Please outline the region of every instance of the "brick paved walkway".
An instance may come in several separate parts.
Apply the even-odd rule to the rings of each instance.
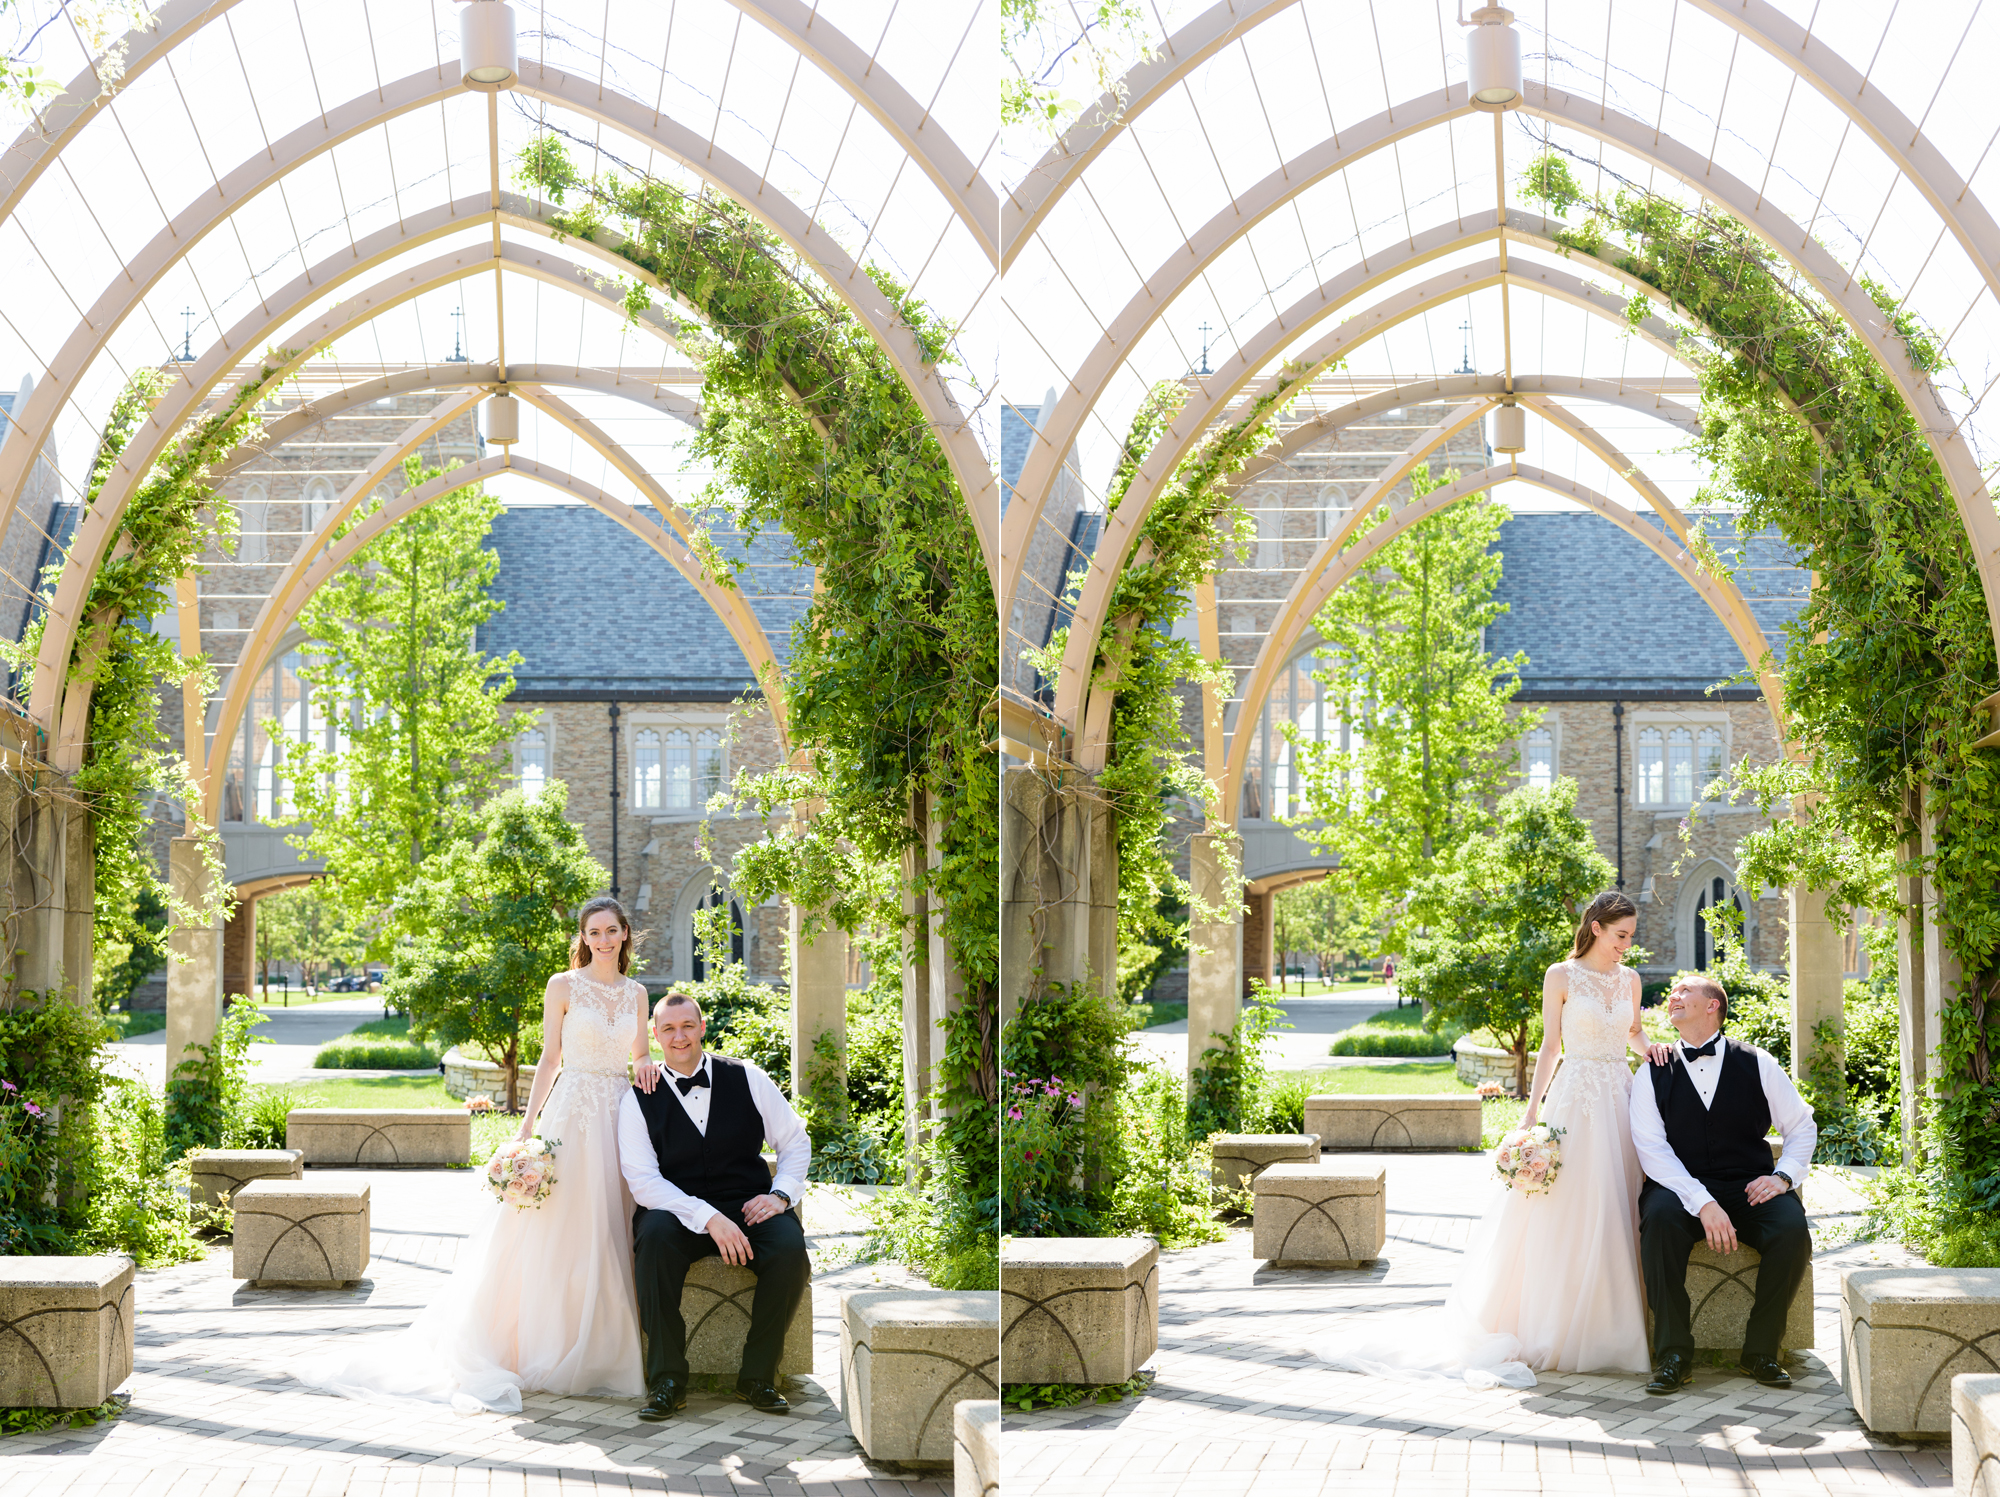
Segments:
[[[1232,1497],[1240,1492],[1272,1497],[1435,1497],[1492,1492],[1588,1492],[1613,1497],[1713,1497],[1733,1493],[1853,1494],[1951,1487],[1949,1448],[1874,1438],[1860,1427],[1838,1382],[1838,1268],[1907,1258],[1877,1243],[1825,1249],[1815,1258],[1816,1351],[1801,1358],[1791,1391],[1767,1390],[1740,1376],[1704,1367],[1691,1388],[1671,1399],[1648,1398],[1636,1378],[1546,1375],[1534,1389],[1481,1391],[1376,1380],[1333,1371],[1294,1351],[1301,1329],[1356,1314],[1390,1314],[1441,1302],[1478,1211],[1485,1162],[1474,1155],[1385,1156],[1390,1189],[1387,1260],[1361,1272],[1272,1270],[1252,1260],[1245,1230],[1216,1245],[1162,1255],[1161,1344],[1151,1393],[1120,1404],[1007,1416],[1004,1455],[1007,1497]],[[1818,1172],[1808,1195],[1820,1241],[1838,1238],[1840,1221],[1828,1208],[1855,1203]]]
[[[527,1397],[521,1415],[404,1413],[308,1392],[286,1375],[286,1366],[318,1357],[339,1341],[408,1323],[452,1264],[478,1210],[477,1181],[468,1171],[314,1171],[313,1180],[365,1180],[371,1187],[374,1258],[368,1279],[346,1292],[256,1291],[230,1280],[226,1242],[205,1261],[139,1275],[136,1363],[126,1415],[83,1431],[54,1431],[0,1442],[0,1492],[7,1497],[62,1493],[141,1497],[279,1494],[283,1497],[432,1497],[457,1493],[551,1494],[600,1489],[733,1494],[878,1494],[882,1497],[943,1497],[950,1473],[894,1471],[867,1463],[837,1409],[838,1288],[908,1282],[893,1266],[871,1265],[826,1271],[814,1281],[815,1374],[795,1385],[791,1416],[760,1415],[734,1399],[697,1392],[684,1416],[658,1426],[635,1421],[638,1400]],[[815,1252],[831,1264],[847,1245],[824,1229],[845,1224],[815,1200],[806,1213]]]

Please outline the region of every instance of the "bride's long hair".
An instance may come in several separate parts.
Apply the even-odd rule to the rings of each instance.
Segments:
[[[621,974],[628,973],[632,944],[632,929],[630,920],[620,901],[608,895],[596,897],[586,902],[579,911],[577,929],[572,945],[571,953],[572,969],[587,967],[592,960],[592,953],[584,937],[584,932],[592,916],[597,913],[607,911],[616,915],[625,934],[618,956],[618,969]]]
[[[1582,958],[1594,945],[1597,933],[1593,928],[1594,924],[1606,924],[1637,915],[1636,905],[1624,894],[1616,890],[1608,890],[1597,895],[1585,910],[1574,938],[1572,959]]]

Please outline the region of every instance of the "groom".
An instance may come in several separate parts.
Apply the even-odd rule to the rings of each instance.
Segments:
[[[1811,1161],[1817,1137],[1814,1115],[1780,1065],[1765,1051],[1722,1038],[1729,1000],[1721,985],[1703,975],[1684,977],[1668,995],[1668,1016],[1682,1039],[1665,1063],[1654,1062],[1630,1090],[1632,1140],[1647,1177],[1639,1196],[1641,1260],[1647,1299],[1654,1313],[1654,1376],[1645,1389],[1650,1394],[1672,1394],[1691,1381],[1694,1349],[1686,1271],[1694,1244],[1704,1240],[1718,1253],[1733,1253],[1741,1242],[1762,1256],[1740,1364],[1760,1385],[1789,1388],[1791,1380],[1777,1359],[1779,1336],[1811,1251],[1805,1211],[1795,1192]],[[1782,1157],[1773,1169],[1766,1134],[1775,1125],[1782,1138]]]
[[[811,1272],[802,1229],[792,1205],[802,1195],[811,1149],[805,1125],[764,1071],[745,1061],[704,1053],[705,1020],[693,999],[673,993],[654,1006],[652,1030],[665,1055],[665,1071],[652,1094],[631,1090],[621,1100],[618,1121],[619,1164],[634,1200],[635,1277],[650,1401],[639,1417],[650,1422],[667,1419],[686,1406],[690,1379],[680,1302],[687,1273],[696,1261],[716,1253],[732,1264],[748,1266],[757,1276],[736,1394],[760,1411],[786,1413],[790,1405],[776,1388],[778,1356]],[[774,1178],[759,1155],[766,1140],[778,1156]]]

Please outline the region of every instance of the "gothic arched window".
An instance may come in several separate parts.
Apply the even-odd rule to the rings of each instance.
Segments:
[[[668,809],[689,809],[692,804],[692,774],[691,739],[685,731],[675,730],[665,734],[663,769],[664,793],[664,806]]]
[[[738,966],[744,961],[745,947],[743,912],[740,903],[720,890],[712,890],[697,904],[691,930],[692,980],[701,981],[708,975],[706,957],[701,937],[700,913],[720,908],[726,903],[729,914],[730,932],[729,962]]]
[[[634,740],[632,801],[635,809],[660,809],[662,805],[662,765],[660,736],[655,730],[643,729],[636,733]]]
[[[1636,733],[1636,763],[1635,790],[1637,803],[1641,805],[1659,805],[1667,802],[1666,785],[1664,739],[1659,729],[1643,728]]]
[[[1523,736],[1522,770],[1528,784],[1540,788],[1551,787],[1556,771],[1554,734],[1546,727],[1536,727]]]
[[[543,729],[528,729],[517,737],[514,749],[517,780],[520,789],[531,796],[539,793],[548,782],[550,771],[548,736]]]

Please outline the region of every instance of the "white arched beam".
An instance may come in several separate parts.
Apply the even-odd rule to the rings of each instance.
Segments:
[[[571,78],[557,69],[524,62],[516,91],[609,127],[680,162],[722,194],[738,201],[813,270],[856,317],[895,367],[938,437],[971,515],[989,571],[997,575],[997,493],[990,465],[937,368],[927,364],[912,332],[888,297],[805,211],[782,194],[763,191],[763,175],[713,147],[703,136],[633,100]],[[219,179],[215,193],[203,193],[128,265],[125,272],[66,342],[63,355],[47,367],[57,373],[80,369],[148,289],[231,214],[273,184],[350,137],[461,91],[457,63],[407,76],[327,110]],[[10,517],[26,468],[17,478],[0,452],[0,529]],[[26,448],[39,452],[56,405],[46,411],[46,419],[25,421]],[[480,220],[462,216],[433,230],[432,237]],[[496,209],[490,194],[475,198],[479,211]],[[88,356],[72,360],[73,344],[90,344]],[[58,405],[68,391],[50,391]],[[31,416],[44,417],[32,399]]]
[[[1560,271],[1540,269],[1524,280],[1492,260],[1451,270],[1397,292],[1343,320],[1336,329],[1299,354],[1283,355],[1305,331],[1351,304],[1354,295],[1344,283],[1351,278],[1355,289],[1388,278],[1356,268],[1329,284],[1323,308],[1313,292],[1247,342],[1229,372],[1197,388],[1159,436],[1102,529],[1077,600],[1056,684],[1054,716],[1067,727],[1081,723],[1091,687],[1090,672],[1105,624],[1105,612],[1127,556],[1165,484],[1257,370],[1284,358],[1280,372],[1262,381],[1252,400],[1277,391],[1282,380],[1297,386],[1391,328],[1434,307],[1491,286],[1516,285],[1540,291],[1556,285],[1571,292],[1575,306],[1625,325],[1615,297],[1584,294],[1582,283]],[[1672,355],[1672,328],[1656,319],[1652,337]]]
[[[452,470],[394,498],[329,547],[321,547],[318,535],[294,557],[283,583],[268,597],[253,628],[252,639],[266,642],[255,654],[248,648],[226,680],[213,731],[220,744],[239,726],[257,676],[274,643],[283,638],[312,594],[363,548],[403,518],[461,488],[507,472],[533,479],[576,497],[644,541],[676,568],[717,612],[763,683],[782,744],[789,741],[785,706],[773,658],[761,631],[747,638],[733,620],[725,591],[709,581],[698,562],[676,536],[627,504],[550,465],[495,456]],[[203,789],[206,815],[213,826],[221,803],[226,754],[211,754]]]
[[[231,349],[265,346],[287,317],[325,295],[324,288],[308,286],[294,294],[292,305],[263,306],[240,322],[234,336],[207,351],[138,426],[79,526],[48,612],[29,709],[37,723],[55,724],[84,599],[135,490],[183,425],[230,372],[236,361]],[[498,267],[542,279],[578,296],[615,308],[619,303],[575,274],[571,264],[503,244],[497,260],[486,246],[470,246],[397,271],[387,279],[340,302],[273,351],[271,384],[328,344],[414,297]]]
[[[1781,684],[1767,668],[1768,643],[1752,619],[1747,626],[1728,599],[1726,585],[1706,573],[1670,536],[1631,510],[1586,487],[1528,465],[1494,466],[1441,488],[1408,505],[1338,555],[1308,588],[1299,589],[1287,601],[1285,627],[1273,630],[1262,643],[1241,695],[1222,788],[1225,817],[1234,825],[1252,738],[1242,727],[1257,718],[1283,664],[1289,660],[1310,621],[1330,596],[1372,561],[1388,542],[1455,503],[1507,480],[1524,481],[1582,504],[1645,544],[1689,583],[1722,621],[1758,679],[1782,740],[1788,736],[1783,713]]]

